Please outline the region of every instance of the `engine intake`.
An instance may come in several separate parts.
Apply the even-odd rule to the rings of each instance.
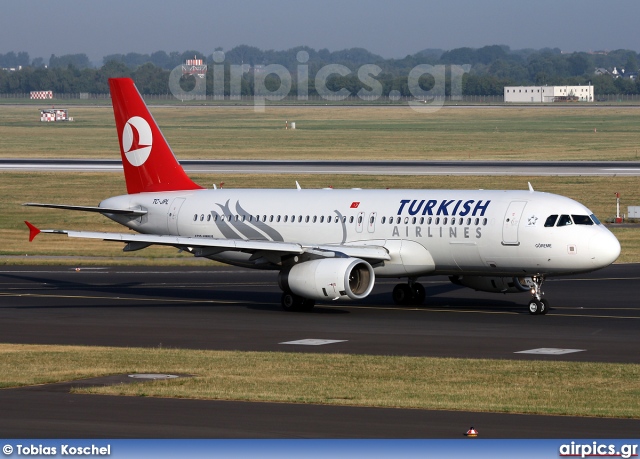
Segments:
[[[280,287],[283,291],[288,291],[305,298],[318,300],[327,299],[362,299],[369,295],[375,282],[375,276],[372,266],[364,260],[353,258],[327,258],[303,262],[295,265],[291,269],[281,271],[278,280]]]

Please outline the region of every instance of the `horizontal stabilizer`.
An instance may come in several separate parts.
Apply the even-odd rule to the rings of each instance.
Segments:
[[[31,203],[24,203],[23,206],[39,207],[60,209],[90,212],[94,212],[104,214],[111,214],[135,216],[142,216],[147,214],[147,210],[118,209],[90,206],[78,206],[55,204]]]

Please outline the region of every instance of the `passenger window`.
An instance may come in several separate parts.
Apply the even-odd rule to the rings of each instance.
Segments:
[[[420,220],[420,224],[424,224],[424,217],[421,217]]]
[[[467,225],[471,225],[471,218],[467,218]]]
[[[310,219],[309,215],[308,217],[307,215],[305,218],[305,223],[309,223]]]
[[[372,215],[370,218],[370,224],[373,224],[375,219],[374,215],[373,217]]]
[[[207,216],[207,220],[208,222],[211,221],[211,214],[208,214]]]
[[[321,216],[320,219],[320,223],[323,223],[324,221],[324,216]]]
[[[573,220],[576,225],[593,225],[593,222],[589,216],[583,215],[571,215],[571,216]]]
[[[345,223],[346,223],[346,216],[343,216],[342,218],[342,222]]]
[[[295,215],[292,215],[291,220],[292,223],[296,222],[295,221]]]
[[[398,224],[402,223],[401,222],[401,217],[397,217],[396,222]]]
[[[436,217],[435,222],[436,225],[439,225],[440,223],[440,218],[438,217]]]
[[[204,221],[204,214],[201,214],[200,219],[200,221]]]
[[[571,225],[572,224],[571,217],[568,215],[561,215],[560,218],[559,218],[556,226],[560,227],[565,226]]]
[[[544,226],[545,227],[551,227],[555,226],[555,223],[558,217],[558,215],[550,215],[546,220]]]
[[[361,224],[363,219],[361,215],[358,217],[358,224]]]
[[[196,213],[193,218],[193,221],[197,221],[198,216],[197,215]]]
[[[279,214],[276,218],[276,222],[280,223],[279,222],[281,221],[281,217]]]
[[[430,225],[432,224],[432,217],[428,217],[428,219],[427,224]]]
[[[381,219],[381,223],[384,224],[386,220],[386,217],[383,216]]]
[[[418,218],[414,217],[412,219],[412,224],[415,224],[417,219]]]
[[[486,226],[488,221],[487,218],[483,218],[482,224],[484,225],[482,226]]]
[[[339,219],[339,218],[337,215],[335,218],[335,223],[338,223]]]
[[[464,220],[461,216],[461,218],[459,218],[459,225],[463,225]]]
[[[317,221],[317,216],[314,216],[313,219],[313,223],[316,223]]]
[[[265,222],[266,222],[266,220],[267,216],[265,215],[262,216],[262,221]]]
[[[272,214],[269,218],[269,221],[272,222],[273,222],[274,218],[274,217]]]
[[[285,215],[284,218],[284,219],[285,224],[288,220],[288,215]]]
[[[474,225],[477,225],[475,226],[479,225],[479,218],[475,218]]]
[[[443,225],[446,225],[448,221],[448,219],[449,218],[445,217],[443,219]]]

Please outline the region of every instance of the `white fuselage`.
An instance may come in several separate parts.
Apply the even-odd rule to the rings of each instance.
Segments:
[[[140,193],[109,198],[101,203],[102,207],[147,210],[147,215],[133,220],[113,215],[109,217],[144,234],[167,234],[199,238],[267,240],[313,244],[376,245],[386,247],[392,259],[374,267],[377,277],[416,277],[433,274],[471,274],[487,276],[525,276],[539,274],[549,275],[591,271],[609,265],[619,256],[620,246],[614,235],[596,220],[591,218],[592,212],[578,202],[558,195],[529,191],[444,190],[345,190],[216,189],[174,192]],[[273,266],[251,265],[250,254],[239,252],[219,252],[209,258],[239,265],[268,268]],[[579,216],[562,226],[544,226],[551,215]]]

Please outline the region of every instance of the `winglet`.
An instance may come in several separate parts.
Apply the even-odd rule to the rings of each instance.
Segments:
[[[528,183],[529,190],[532,194],[534,191],[533,187],[530,182],[528,182]]]
[[[28,221],[24,221],[25,223],[28,227],[30,231],[29,240],[29,242],[32,242],[35,237],[41,232],[40,229],[39,229],[29,222]]]

